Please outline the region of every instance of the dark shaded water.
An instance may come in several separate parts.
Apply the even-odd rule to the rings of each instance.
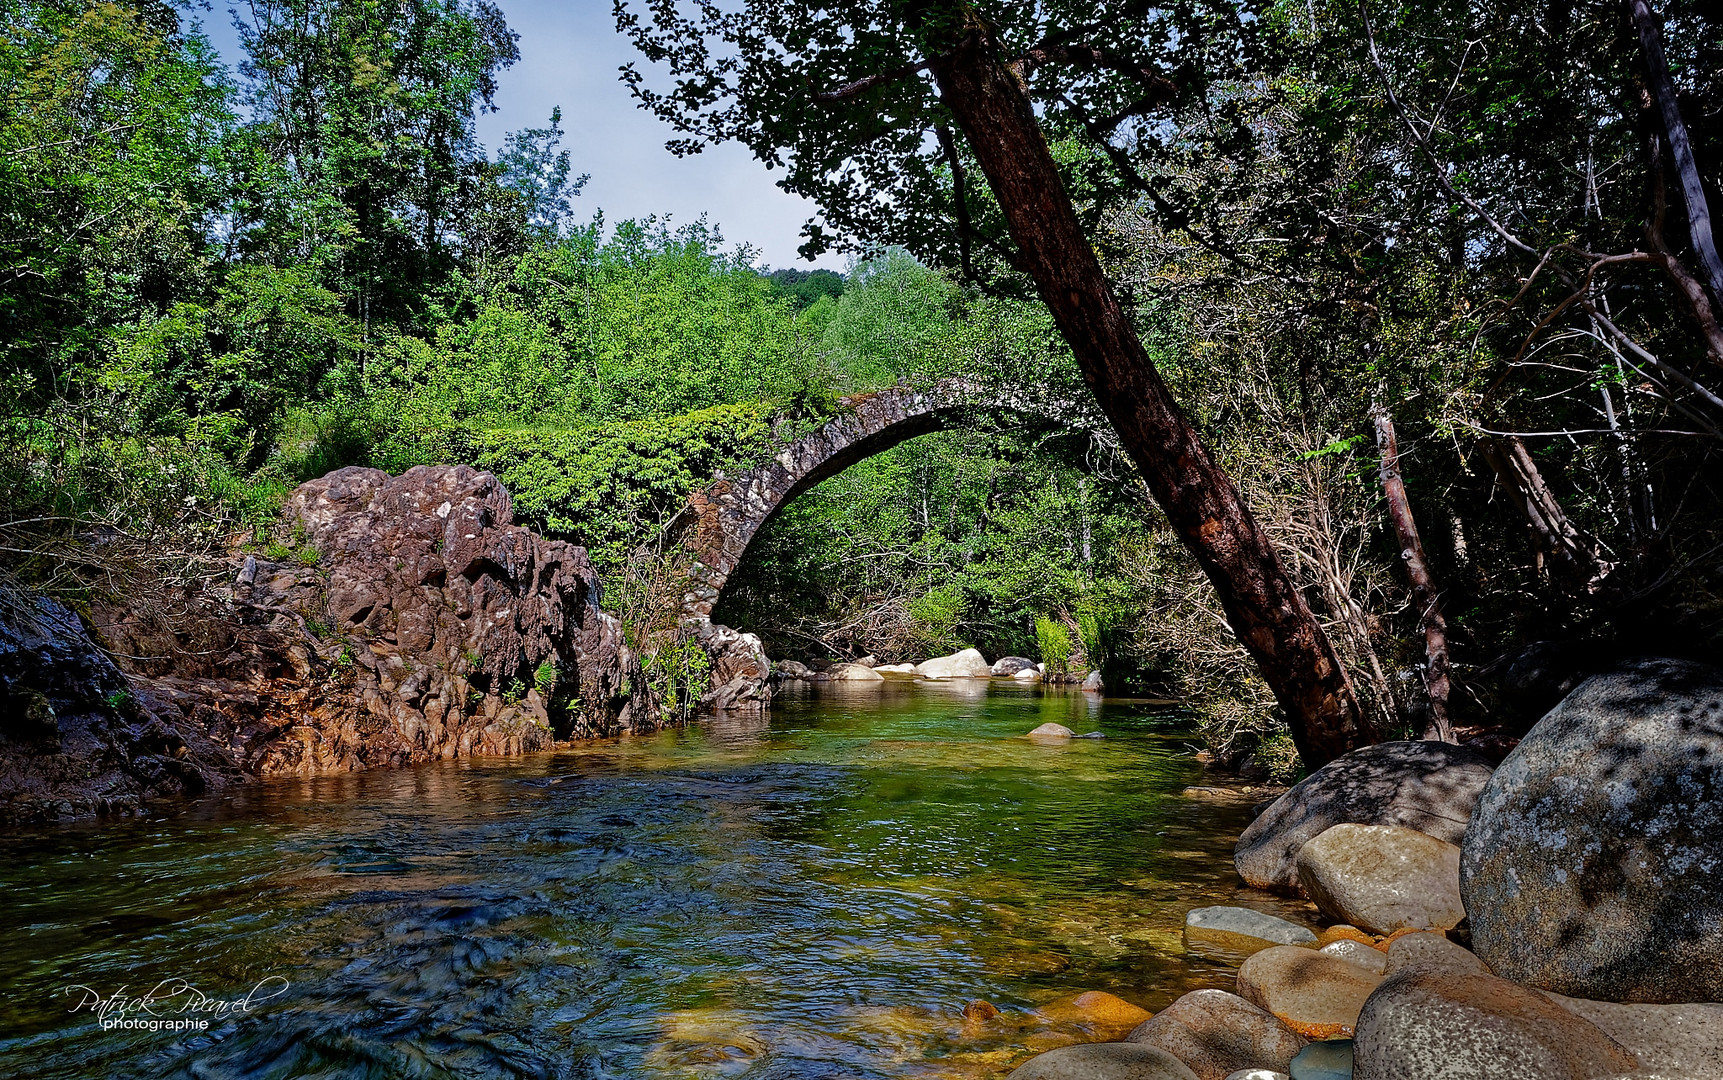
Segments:
[[[7,919],[0,961],[0,1075],[59,1077],[997,1077],[1032,1050],[1081,1036],[1026,1012],[1073,990],[1106,989],[1154,1010],[1193,986],[1230,985],[1231,969],[1185,955],[1178,933],[1188,907],[1242,898],[1227,859],[1245,813],[1180,796],[1199,776],[1166,713],[1126,702],[1091,703],[1076,694],[979,684],[903,686],[782,699],[771,715],[532,757],[261,785],[234,797],[159,811],[152,820],[39,832],[0,840],[0,896]],[[158,1017],[209,1019],[208,1031],[103,1030],[93,1012],[68,1012],[90,994],[137,998],[165,980],[192,984],[208,1009],[257,989],[247,1012],[182,1013],[192,990],[155,1005]],[[1050,719],[1109,738],[1043,746],[1014,737]],[[991,1024],[965,1023],[961,1008],[981,997],[1007,1014]]]

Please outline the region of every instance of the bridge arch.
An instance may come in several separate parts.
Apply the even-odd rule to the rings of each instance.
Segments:
[[[808,490],[857,463],[915,437],[950,427],[976,411],[1018,413],[1058,426],[1093,429],[1079,407],[1052,399],[1038,388],[991,387],[968,378],[953,378],[921,386],[900,386],[842,399],[839,413],[819,429],[792,442],[764,464],[696,490],[667,529],[667,539],[687,557],[687,585],[681,597],[681,617],[686,620],[708,621],[729,579],[740,564],[752,539],[783,507]]]

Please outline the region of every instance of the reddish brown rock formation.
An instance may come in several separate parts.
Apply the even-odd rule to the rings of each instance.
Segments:
[[[472,755],[509,755],[550,747],[555,738],[655,729],[660,714],[634,702],[639,670],[614,619],[600,611],[600,585],[583,549],[513,526],[509,494],[491,474],[457,466],[416,468],[396,478],[372,469],[347,468],[301,486],[288,501],[280,527],[296,549],[281,563],[236,555],[232,587],[190,599],[201,617],[171,633],[131,610],[97,608],[92,614],[100,643],[120,664],[92,646],[75,616],[45,600],[37,617],[0,620],[0,691],[29,718],[0,733],[0,820],[61,819],[136,808],[147,796],[201,793],[252,777],[345,771]]]

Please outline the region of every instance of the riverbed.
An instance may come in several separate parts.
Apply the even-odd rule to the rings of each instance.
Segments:
[[[768,717],[721,719],[648,737],[601,741],[547,754],[260,784],[220,798],[157,808],[140,820],[23,832],[0,840],[0,892],[8,919],[0,966],[0,1075],[48,1077],[998,1077],[1037,1049],[1097,1034],[1034,1010],[1075,991],[1105,990],[1154,1011],[1194,987],[1231,987],[1232,965],[1185,952],[1179,930],[1190,907],[1233,902],[1275,911],[1275,901],[1239,887],[1228,856],[1249,814],[1244,801],[1190,798],[1186,787],[1204,782],[1175,708],[997,681],[825,688],[780,697]],[[1018,737],[1048,720],[1107,736],[1046,745]],[[207,1025],[151,1030],[101,1022],[152,1017]],[[964,1004],[980,998],[1002,1011],[994,1021],[965,1020]]]

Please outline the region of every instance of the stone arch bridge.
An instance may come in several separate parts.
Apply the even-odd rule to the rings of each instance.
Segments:
[[[730,577],[737,569],[752,539],[781,509],[799,495],[857,463],[915,437],[955,426],[978,414],[1018,413],[1044,425],[1089,431],[1110,442],[1113,434],[1096,411],[1032,386],[1002,386],[968,378],[953,378],[919,386],[899,386],[842,399],[838,414],[818,430],[792,441],[766,463],[731,477],[722,477],[690,495],[686,506],[667,525],[664,536],[666,551],[680,551],[686,562],[687,585],[681,596],[682,619],[707,623]]]

